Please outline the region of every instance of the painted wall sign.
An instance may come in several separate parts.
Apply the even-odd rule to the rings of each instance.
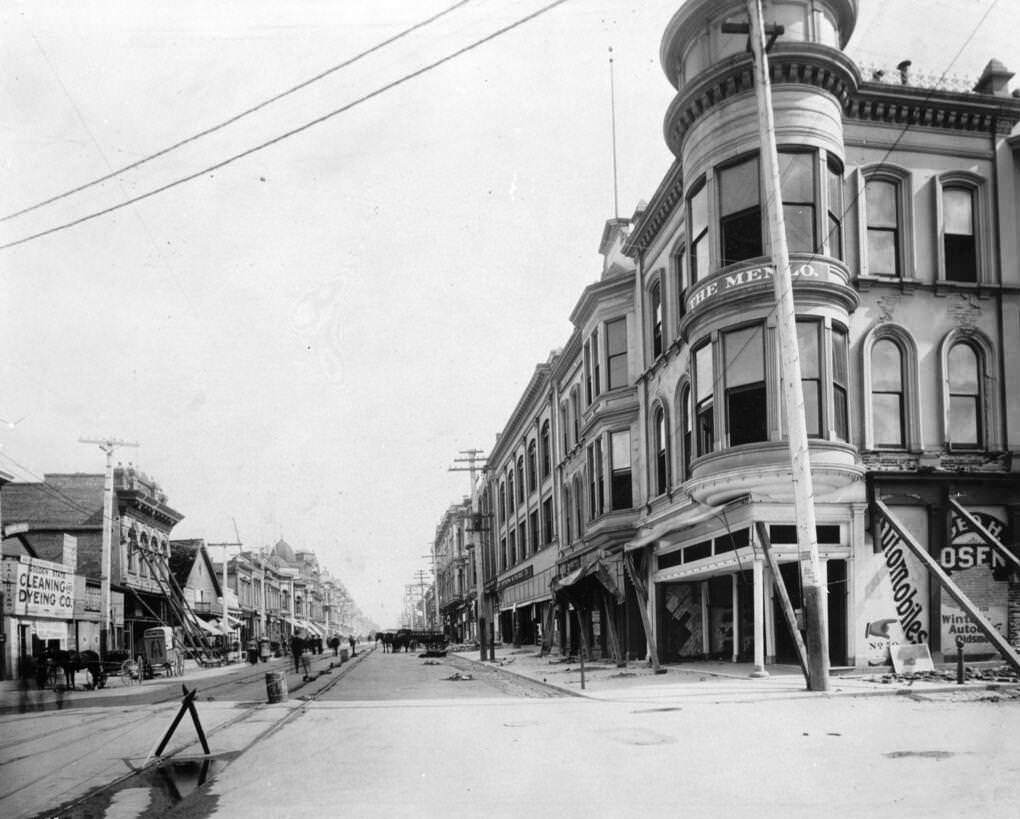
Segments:
[[[1005,636],[1007,632],[1009,571],[1004,559],[976,533],[967,528],[963,520],[954,514],[951,521],[949,543],[941,549],[938,556],[940,565],[952,574],[953,579],[993,626]],[[949,596],[943,594],[940,616],[943,655],[947,657],[957,657],[956,641],[959,637],[963,642],[964,657],[994,656],[998,652],[967,615]],[[1000,543],[1008,540],[1005,509],[992,507],[967,509]]]
[[[737,271],[731,274],[725,274],[715,278],[701,287],[695,289],[687,301],[687,308],[690,312],[708,302],[729,295],[750,285],[771,282],[774,274],[774,266],[766,265]],[[794,264],[790,267],[793,280],[817,280],[828,281],[830,278],[828,265],[816,263]]]
[[[909,552],[908,546],[903,542],[898,533],[883,520],[881,526],[881,543],[892,588],[892,596],[895,612],[899,619],[906,641],[912,643],[928,642],[929,637],[926,598],[926,589],[922,589],[920,579],[923,573]]]
[[[510,586],[532,577],[534,573],[534,569],[533,565],[529,565],[511,575],[505,578],[498,583],[498,590],[502,590]]]
[[[74,575],[61,564],[22,556],[15,558],[3,558],[0,576],[5,586],[4,607],[6,613],[20,616],[47,617],[61,619],[72,619],[74,606]]]

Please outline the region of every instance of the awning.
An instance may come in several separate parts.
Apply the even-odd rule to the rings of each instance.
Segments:
[[[679,513],[651,526],[641,527],[633,539],[625,545],[625,551],[632,551],[643,548],[656,541],[666,536],[701,523],[747,503],[750,498],[750,494],[744,494],[720,506],[710,506],[696,503]]]
[[[201,628],[207,632],[213,634],[217,635],[221,635],[222,633],[219,628],[215,627],[210,623],[198,617],[198,622]]]
[[[600,556],[562,577],[554,578],[549,585],[554,594],[570,590],[573,586],[586,577],[593,576],[600,582],[602,586],[620,602],[624,602],[624,594],[620,589],[606,563]]]
[[[315,623],[311,621],[303,621],[303,624],[306,629],[312,633],[320,637],[325,637],[325,631]]]

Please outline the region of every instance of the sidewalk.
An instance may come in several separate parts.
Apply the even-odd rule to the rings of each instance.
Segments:
[[[1020,681],[997,682],[981,679],[970,679],[958,686],[954,679],[912,679],[893,675],[889,669],[839,671],[831,676],[829,692],[808,692],[799,666],[768,665],[768,677],[752,677],[753,664],[710,661],[664,665],[665,673],[656,674],[644,661],[632,661],[620,669],[606,660],[585,663],[585,688],[581,688],[580,664],[566,661],[558,655],[540,657],[538,646],[496,646],[496,662],[481,662],[478,650],[456,652],[454,656],[509,674],[535,681],[574,695],[601,700],[666,703],[685,700],[730,701],[829,696],[926,695],[972,699],[1000,696],[1020,697]]]
[[[31,711],[83,707],[112,699],[123,700],[127,705],[129,700],[142,698],[149,703],[165,693],[167,700],[178,699],[182,684],[190,689],[226,682],[222,678],[233,673],[240,676],[244,671],[261,675],[272,671],[284,673],[290,695],[310,681],[341,662],[340,656],[334,657],[332,651],[325,651],[320,655],[303,655],[309,659],[309,680],[304,680],[304,671],[294,672],[293,660],[290,656],[272,657],[266,662],[260,661],[253,665],[246,662],[203,668],[189,661],[185,666],[184,674],[178,677],[158,676],[146,680],[131,681],[112,676],[108,678],[104,689],[87,690],[84,686],[90,679],[86,671],[79,671],[75,678],[76,688],[60,691],[38,688],[33,680],[27,681],[27,687],[23,687],[20,681],[0,681],[0,713],[21,710]],[[372,648],[367,645],[358,652],[359,656]]]

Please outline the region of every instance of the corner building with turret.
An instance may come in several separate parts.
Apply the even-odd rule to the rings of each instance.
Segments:
[[[665,139],[676,160],[629,233],[625,251],[637,262],[636,304],[643,325],[639,395],[643,425],[646,494],[636,534],[625,550],[648,592],[649,648],[666,662],[706,656],[763,664],[797,662],[758,531],[766,533],[795,610],[802,603],[791,467],[783,405],[772,264],[764,206],[770,197],[781,203],[789,246],[822,578],[827,589],[829,659],[834,666],[886,665],[897,642],[926,643],[936,661],[956,655],[956,635],[965,634],[968,660],[996,653],[898,535],[886,531],[872,503],[879,499],[1014,646],[1020,645],[1018,577],[959,517],[954,500],[1012,545],[1020,522],[1020,284],[1018,245],[1020,101],[1008,92],[1009,71],[993,59],[976,85],[964,91],[932,87],[910,74],[910,65],[867,75],[842,52],[854,29],[858,4],[852,0],[788,0],[764,3],[766,26],[781,26],[768,54],[782,190],[771,193],[763,182],[753,64],[746,33],[727,33],[749,19],[744,1],[688,0],[672,18],[661,41],[661,64],[676,94],[665,116]]]

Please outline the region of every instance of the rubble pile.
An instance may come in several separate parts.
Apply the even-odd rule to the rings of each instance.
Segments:
[[[896,682],[911,684],[918,681],[931,682],[942,682],[957,683],[957,673],[955,669],[938,669],[933,671],[894,673],[888,673],[868,678],[868,681],[889,684]],[[1020,683],[1020,676],[1017,671],[1008,666],[1003,666],[995,668],[977,668],[970,666],[965,666],[965,682],[981,682]]]

